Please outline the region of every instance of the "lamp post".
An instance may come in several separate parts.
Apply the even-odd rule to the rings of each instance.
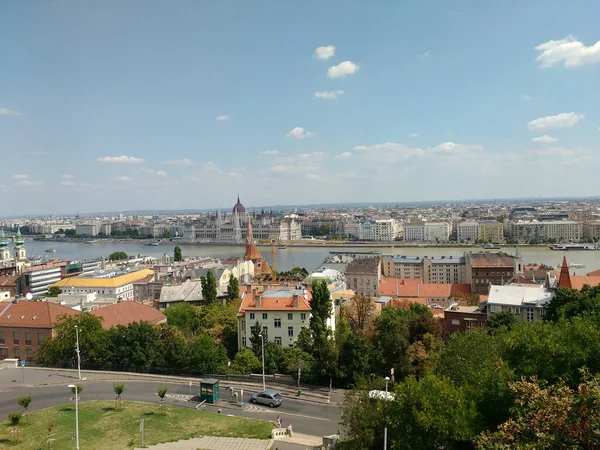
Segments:
[[[390,377],[387,377],[386,375],[385,380],[385,386],[386,398],[387,400],[388,388],[388,382],[390,381]]]
[[[261,338],[262,346],[262,375],[263,387],[263,391],[266,390],[265,376],[265,372],[264,353],[264,338],[262,334],[260,334],[259,337]]]
[[[79,450],[79,435],[78,414],[78,387],[75,385],[71,384],[67,387],[73,390],[74,388],[75,392],[75,399],[76,419],[76,450]]]
[[[390,379],[390,377],[386,376],[385,379],[385,387],[386,397],[385,399],[387,402],[388,398],[388,383]],[[387,427],[385,427],[384,430],[384,450],[387,450]]]
[[[75,325],[76,333],[76,349],[77,357],[78,373],[78,377],[80,381],[81,379],[80,361],[80,357],[79,338],[79,330],[78,325]]]

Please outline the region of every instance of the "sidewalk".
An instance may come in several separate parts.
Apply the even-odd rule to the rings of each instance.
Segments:
[[[145,449],[160,450],[266,450],[271,449],[272,441],[268,440],[241,438],[211,437],[194,438],[187,440],[182,440],[175,442],[165,443],[144,447]],[[135,448],[135,450],[143,450],[140,448]]]

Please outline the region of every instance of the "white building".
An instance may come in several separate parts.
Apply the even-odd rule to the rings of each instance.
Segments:
[[[459,241],[469,241],[473,242],[479,238],[479,222],[469,221],[460,222],[457,226],[457,237]]]
[[[111,270],[91,272],[75,277],[66,278],[55,283],[52,285],[60,288],[64,294],[78,294],[95,293],[100,297],[107,297],[124,300],[133,300],[134,295],[133,286],[135,282],[154,275],[154,271],[147,269],[139,270]]]
[[[522,241],[537,239],[538,240],[552,239],[557,241],[576,242],[582,238],[583,227],[581,223],[567,220],[554,220],[544,221],[532,220],[530,221],[519,221],[511,222],[511,236],[515,239]]]
[[[402,236],[402,224],[394,219],[375,219],[371,220],[363,220],[356,223],[354,228],[349,224],[345,224],[345,231],[346,235],[355,237],[359,240],[369,241],[388,242],[394,241],[398,238]]]
[[[91,236],[97,236],[99,231],[98,226],[97,224],[77,224],[75,228],[76,232],[76,235]]]
[[[450,223],[446,222],[413,222],[404,225],[404,241],[445,242],[449,240],[451,229]]]
[[[542,285],[518,284],[500,286],[492,285],[490,289],[487,304],[488,319],[491,315],[498,313],[505,312],[513,313],[517,320],[530,322],[543,320],[546,305],[553,297],[553,292],[547,289]]]
[[[310,300],[310,293],[305,290],[293,289],[266,290],[260,295],[256,291],[244,293],[242,302],[238,314],[238,349],[251,348],[252,327],[258,323],[262,330],[267,332],[269,340],[280,346],[292,348],[301,329],[309,326],[311,313]],[[334,331],[335,329],[335,310],[332,299],[332,314],[326,324]]]

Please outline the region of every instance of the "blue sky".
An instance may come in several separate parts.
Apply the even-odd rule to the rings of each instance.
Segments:
[[[600,158],[600,2],[593,0],[507,0],[500,2],[464,0],[364,1],[353,0],[253,1],[56,0],[0,3],[0,140],[1,162],[0,215],[65,213],[141,209],[231,207],[238,192],[246,206],[279,204],[434,200],[479,198],[599,195]]]

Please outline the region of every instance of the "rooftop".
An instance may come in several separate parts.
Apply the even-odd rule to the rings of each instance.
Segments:
[[[269,289],[260,294],[260,307],[256,308],[256,301],[253,295],[245,295],[239,310],[238,315],[243,316],[246,310],[255,311],[264,311],[268,310],[277,311],[288,311],[292,310],[307,311],[311,311],[310,301],[311,297],[310,292],[297,289]],[[294,308],[294,295],[298,295],[298,306]]]
[[[124,301],[96,309],[91,312],[92,315],[103,318],[102,323],[103,328],[108,329],[120,325],[126,326],[134,322],[148,322],[154,324],[159,324],[167,321],[166,316],[156,309],[150,306],[143,305],[132,301]]]
[[[84,274],[74,277],[66,278],[52,285],[60,288],[69,287],[114,288],[136,282],[154,274],[153,270],[147,269],[140,269],[142,270],[128,271],[97,271]]]
[[[62,315],[73,315],[79,312],[70,308],[60,305],[48,302],[26,301],[20,301],[16,303],[8,303],[6,306],[2,305],[0,311],[0,327],[48,328],[53,327],[59,320]]]
[[[471,260],[471,266],[474,268],[501,267],[508,267],[513,268],[515,264],[515,257],[504,253],[492,253],[486,252],[484,253],[470,253],[469,257]]]
[[[499,286],[493,285],[490,290],[487,301],[489,305],[516,305],[514,306],[526,305],[541,306],[552,299],[553,293],[541,285],[519,284],[514,284],[510,285]]]

